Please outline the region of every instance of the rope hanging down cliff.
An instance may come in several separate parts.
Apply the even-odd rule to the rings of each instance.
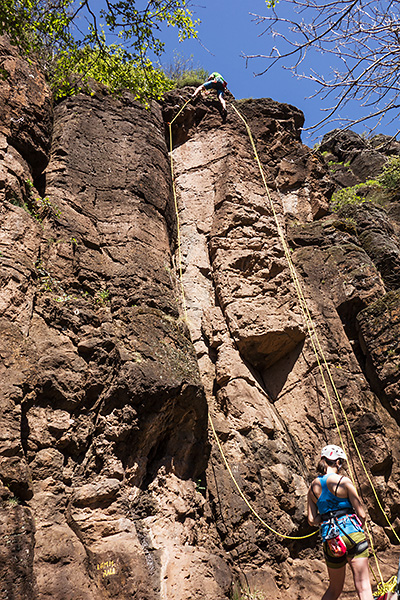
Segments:
[[[333,378],[323,350],[301,286],[301,284],[291,258],[290,250],[287,244],[286,239],[279,222],[265,177],[264,171],[261,163],[251,131],[246,120],[233,103],[232,107],[244,124],[250,140],[254,153],[254,157],[257,163],[275,221],[278,232],[296,291],[301,309],[306,323],[307,330],[317,362],[318,366],[335,424],[342,446],[344,446],[343,439],[327,383],[322,366],[323,364],[341,411],[353,444],[363,470],[367,478],[374,496],[381,511],[396,539],[400,542],[400,538],[394,529],[380,501],[375,487],[367,470],[342,402]],[[378,584],[378,589],[381,594],[388,590],[389,582],[385,585],[382,575],[376,553],[374,547],[371,533],[366,523],[366,529],[369,539],[371,549],[380,578],[380,583],[373,572],[374,577]],[[355,487],[356,487],[354,475],[351,468],[350,463],[348,463],[350,477]]]
[[[280,225],[266,181],[264,172],[251,131],[245,119],[233,103],[232,107],[244,124],[246,128],[254,153],[254,157],[259,168],[262,179],[274,218],[278,233],[288,264],[299,302],[306,324],[307,329],[316,359],[337,430],[342,446],[345,446],[338,422],[322,365],[324,366],[330,383],[339,406],[361,465],[373,492],[378,505],[397,540],[400,544],[400,539],[391,524],[378,497],[376,489],[367,470],[342,402],[336,386],[324,352],[321,345],[315,326],[304,295],[300,281],[291,258],[291,254],[283,231]],[[354,484],[354,476],[349,463],[349,470],[351,478]]]
[[[307,330],[316,359],[335,424],[342,446],[344,446],[343,438],[336,415],[323,366],[325,367],[328,379],[331,385],[338,403],[355,449],[363,469],[366,475],[379,507],[398,541],[400,540],[383,508],[371,479],[367,471],[335,384],[330,369],[323,351],[297,274],[292,261],[286,239],[279,222],[266,181],[264,172],[251,131],[245,119],[234,104],[230,104],[234,110],[244,124],[254,152],[254,157],[257,163],[282,245],[294,286],[299,300],[299,304],[303,314]],[[178,251],[178,267],[184,310],[186,316],[186,305],[182,280],[182,271],[180,245],[179,217],[175,185],[172,152],[173,148],[172,135],[172,125],[190,101],[190,98],[181,108],[169,124],[171,168],[172,181],[178,233],[177,237]],[[289,539],[304,539],[317,533],[318,531],[313,532],[305,536],[288,536],[276,531],[267,524],[253,508],[245,497],[230,468],[217,435],[210,414],[209,416],[210,426],[229,474],[242,498],[251,511],[262,524],[278,536]],[[384,585],[374,549],[371,535],[367,527],[372,551],[374,555],[382,585]],[[349,464],[350,476],[354,484],[354,476]]]
[[[191,97],[188,101],[187,100],[169,124],[168,122],[169,130],[169,138],[170,142],[169,146],[170,162],[171,176],[174,204],[177,226],[177,242],[178,264],[179,279],[181,291],[183,311],[186,319],[187,316],[186,303],[183,284],[181,250],[180,227],[180,223],[179,214],[176,191],[173,158],[173,148],[172,125],[187,105],[191,100]]]
[[[169,141],[170,161],[172,184],[175,211],[176,215],[177,229],[177,241],[178,269],[180,286],[182,298],[182,305],[185,317],[187,319],[187,312],[182,273],[182,263],[180,243],[180,223],[175,182],[175,178],[173,160],[173,146],[172,125],[182,112],[187,105],[191,100],[191,98],[183,104],[183,105],[171,121],[167,123],[169,130]],[[263,526],[276,535],[285,539],[298,540],[309,538],[317,534],[318,529],[309,534],[302,536],[292,536],[285,534],[279,532],[270,526],[259,514],[250,503],[241,489],[230,467],[215,429],[210,413],[208,411],[208,418],[211,430],[215,439],[216,443],[228,472],[238,492],[251,512]]]

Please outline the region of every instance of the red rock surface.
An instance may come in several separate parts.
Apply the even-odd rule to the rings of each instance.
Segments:
[[[178,232],[172,192],[165,126],[189,96],[190,90],[168,94],[162,107],[154,103],[148,111],[126,94],[120,98],[79,96],[62,101],[52,113],[50,94],[41,75],[2,40],[1,51],[11,77],[0,83],[0,97],[10,99],[1,112],[0,184],[1,206],[0,377],[2,382],[0,452],[2,560],[0,598],[28,600],[87,600],[136,598],[142,600],[228,600],[237,581],[271,598],[313,600],[322,596],[326,575],[318,538],[286,540],[260,524],[236,490],[208,425],[208,410],[235,479],[262,519],[277,532],[297,537],[311,532],[305,518],[306,493],[321,444],[338,442],[335,424],[272,211],[243,122],[230,107],[224,124],[216,101],[209,97],[188,105],[172,126],[186,315],[182,303],[177,246]],[[378,494],[399,536],[399,430],[396,321],[399,301],[394,277],[388,277],[391,263],[396,276],[398,242],[397,210],[329,214],[329,199],[334,185],[322,158],[300,143],[303,116],[297,108],[264,99],[236,103],[253,132],[280,227],[285,233],[313,322],[352,430]],[[370,519],[371,529],[385,578],[393,574],[399,552],[359,463],[335,398],[333,402]],[[343,598],[355,596],[350,580]],[[386,243],[372,244],[374,230]]]

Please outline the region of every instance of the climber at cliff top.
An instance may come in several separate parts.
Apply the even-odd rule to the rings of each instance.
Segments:
[[[338,446],[330,445],[323,448],[317,470],[320,474],[311,484],[308,493],[308,523],[313,526],[320,526],[325,560],[327,565],[329,578],[329,586],[321,600],[336,600],[342,592],[345,578],[346,564],[350,565],[358,598],[362,600],[373,600],[368,568],[368,543],[363,529],[366,514],[356,490],[350,479],[344,476],[340,476],[339,472],[346,458],[344,451]]]
[[[227,83],[222,76],[222,75],[217,72],[211,73],[206,82],[199,86],[195,91],[192,96],[193,99],[199,94],[202,89],[211,90],[209,89],[214,89],[217,91],[218,99],[222,105],[223,113],[224,118],[227,114],[226,103],[224,97],[224,93],[227,86]]]

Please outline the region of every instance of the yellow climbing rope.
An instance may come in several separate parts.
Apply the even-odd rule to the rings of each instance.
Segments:
[[[242,491],[233,473],[227,460],[214,426],[213,422],[209,413],[209,420],[211,429],[216,440],[216,442],[228,472],[238,492],[247,506],[251,512],[262,524],[266,528],[273,533],[285,539],[296,540],[305,539],[311,537],[317,533],[318,533],[318,530],[306,535],[302,536],[292,536],[285,534],[283,534],[274,529],[266,523],[266,522],[252,506]]]
[[[282,246],[304,318],[308,334],[318,366],[340,441],[342,446],[346,447],[338,422],[323,367],[324,367],[338,403],[355,449],[364,472],[366,475],[379,507],[398,541],[400,540],[383,508],[361,455],[326,359],[318,337],[314,322],[312,318],[296,271],[292,261],[288,245],[273,204],[263,169],[249,125],[235,105],[230,104],[245,126],[263,182]],[[292,536],[280,533],[268,525],[252,506],[243,493],[228,463],[209,413],[210,427],[228,472],[238,492],[254,516],[269,530],[282,538],[294,540],[306,539],[316,534],[318,530],[304,536]],[[180,228],[172,154],[173,147],[172,136],[172,124],[178,117],[190,101],[190,98],[181,108],[169,125],[171,171],[174,200],[177,222],[178,267],[184,310],[186,316],[186,306],[182,276],[182,269],[180,245]],[[389,584],[384,584],[374,548],[371,534],[367,525],[366,529],[370,542],[371,550],[374,556],[381,581],[378,585],[382,588]],[[348,463],[350,476],[355,486],[355,480],[350,463]]]
[[[181,291],[183,308],[186,317],[187,313],[182,273],[182,261],[180,245],[180,222],[175,182],[175,178],[173,160],[173,146],[172,125],[184,109],[191,99],[184,103],[184,104],[168,125],[169,127],[169,142],[170,160],[173,195],[177,226],[177,241],[178,269]],[[318,533],[318,529],[310,533],[303,536],[292,536],[281,533],[271,527],[259,514],[253,507],[242,491],[231,469],[224,452],[213,423],[210,413],[208,413],[208,417],[211,430],[215,439],[224,463],[231,478],[238,492],[253,515],[259,520],[262,525],[275,534],[285,539],[296,540],[306,539],[315,535]]]
[[[187,312],[183,281],[181,249],[180,226],[180,221],[179,214],[176,191],[173,158],[173,146],[172,125],[179,116],[192,98],[186,101],[178,112],[168,124],[169,128],[169,147],[170,161],[171,177],[175,211],[177,226],[177,242],[178,264],[179,279],[182,299],[182,305],[185,318],[187,318]]]
[[[377,590],[376,594],[374,594],[375,597],[379,597],[384,595],[385,594],[392,593],[395,591],[397,584],[397,578],[398,577],[394,576],[388,580],[389,581],[385,583],[379,582],[377,585]]]
[[[275,221],[277,229],[288,264],[289,268],[306,324],[307,329],[324,386],[340,441],[342,446],[345,447],[344,441],[339,426],[329,390],[322,366],[323,363],[336,398],[361,465],[370,485],[378,505],[397,540],[400,542],[400,539],[393,527],[380,501],[375,487],[365,465],[342,402],[340,397],[318,337],[316,329],[303,293],[302,288],[291,258],[290,251],[287,245],[286,240],[278,219],[266,181],[264,172],[256,147],[252,134],[247,122],[238,110],[234,104],[232,107],[244,124],[249,137],[260,172]],[[371,533],[367,524],[366,529],[369,539],[371,548],[381,580],[381,587],[385,586],[382,576],[374,547]],[[350,477],[356,488],[354,475],[352,471],[350,463],[348,463]]]

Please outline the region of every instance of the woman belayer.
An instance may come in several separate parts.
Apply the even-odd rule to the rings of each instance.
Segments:
[[[320,461],[316,470],[321,474],[312,482],[308,492],[308,521],[310,525],[320,527],[323,544],[323,548],[329,576],[329,586],[321,600],[336,600],[342,592],[345,578],[346,563],[350,565],[357,594],[360,600],[373,600],[368,568],[368,544],[363,528],[365,522],[366,514],[356,490],[350,479],[340,474],[341,467],[346,459],[345,453],[339,446],[329,445],[322,449]]]

